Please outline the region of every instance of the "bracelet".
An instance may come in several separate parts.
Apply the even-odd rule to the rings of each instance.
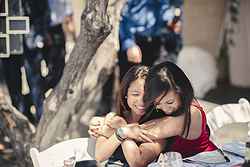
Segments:
[[[124,138],[124,133],[122,128],[118,128],[115,133],[116,138],[121,142],[122,142],[127,139],[126,138],[125,136]]]
[[[115,133],[116,138],[121,142],[125,141],[123,140],[125,139],[123,139],[117,134],[117,130]]]

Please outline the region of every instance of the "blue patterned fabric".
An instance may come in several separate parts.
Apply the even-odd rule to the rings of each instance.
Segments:
[[[157,37],[164,34],[168,34],[169,32],[166,26],[167,22],[172,22],[175,16],[175,8],[181,8],[182,4],[183,4],[183,0],[128,0],[123,9],[121,18],[119,36],[120,34],[120,39],[122,50],[126,50],[134,45],[135,45],[135,35],[146,37]]]

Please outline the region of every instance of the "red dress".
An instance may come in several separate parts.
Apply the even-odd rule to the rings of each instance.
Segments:
[[[206,151],[212,151],[217,149],[217,148],[209,139],[209,131],[206,127],[206,117],[205,112],[204,112],[202,107],[200,106],[198,102],[193,102],[192,105],[193,106],[197,108],[201,113],[202,117],[202,129],[201,134],[197,139],[191,140],[186,139],[180,136],[176,136],[173,140],[174,142],[170,147],[170,151],[174,151],[179,152],[181,153],[183,157],[187,157],[192,156],[198,153]]]

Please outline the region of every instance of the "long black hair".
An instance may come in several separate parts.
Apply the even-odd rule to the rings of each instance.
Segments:
[[[146,78],[148,74],[149,69],[147,66],[141,65],[133,65],[124,76],[122,79],[120,86],[120,89],[118,93],[117,104],[117,113],[118,115],[124,117],[122,118],[127,118],[127,113],[131,113],[129,111],[131,110],[127,103],[127,95],[128,89],[131,83],[136,80],[139,79],[146,79]]]
[[[163,62],[151,68],[149,71],[148,77],[146,78],[145,87],[144,99],[144,103],[149,106],[151,105],[152,106],[156,98],[163,94],[167,94],[170,90],[174,90],[179,96],[181,100],[181,105],[177,111],[172,114],[172,116],[177,116],[183,114],[185,114],[185,120],[182,135],[186,134],[184,135],[187,137],[189,132],[191,120],[190,106],[194,98],[194,92],[191,83],[188,78],[182,70],[175,64],[171,62]]]

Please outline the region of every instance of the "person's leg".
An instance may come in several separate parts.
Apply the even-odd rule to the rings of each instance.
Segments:
[[[24,114],[33,125],[37,125],[38,122],[35,115],[31,112],[31,107],[33,104],[33,102],[31,94],[28,94],[23,96],[23,101],[25,109]]]
[[[162,46],[163,46],[160,54],[160,58],[165,60],[170,61],[174,63],[176,63],[177,59],[177,57],[179,53],[182,48],[182,38],[181,34],[170,33],[170,34],[164,37],[162,41]]]
[[[131,63],[128,61],[126,51],[119,51],[118,54],[118,63],[120,71],[120,81],[122,78],[130,68],[134,65],[136,64],[132,63]]]
[[[141,49],[142,53],[142,63],[143,65],[152,66],[156,60],[157,60],[159,56],[160,44],[160,40],[157,38],[148,38],[148,39],[137,37],[137,43]]]
[[[113,102],[114,84],[114,78],[115,80],[114,70],[109,77],[108,75],[108,79],[104,85],[103,84],[102,90],[100,102],[99,107],[98,107],[96,115],[101,116],[105,115],[110,112],[111,112]]]
[[[44,98],[43,85],[44,83],[42,79],[40,67],[41,61],[43,57],[42,53],[40,49],[33,49],[31,50],[27,48],[25,48],[25,59],[24,63],[25,69],[27,75],[27,79],[30,89],[30,91],[31,99],[36,109],[36,120],[39,121],[43,112],[43,104]]]
[[[53,88],[57,85],[60,80],[62,76],[65,65],[65,53],[66,55],[65,46],[65,38],[64,34],[61,23],[60,25],[59,25],[52,27],[49,28],[49,33],[51,37],[52,41],[51,45],[44,49],[44,57],[49,70],[49,72],[47,76],[45,78],[45,86],[44,91],[46,92],[48,89]]]
[[[12,55],[8,58],[6,58],[2,59],[2,63],[5,77],[6,82],[9,92],[12,103],[13,106],[17,108],[20,112],[24,113],[25,111],[25,107],[23,101],[22,89],[21,74],[21,67],[23,63],[23,59],[22,55]]]

